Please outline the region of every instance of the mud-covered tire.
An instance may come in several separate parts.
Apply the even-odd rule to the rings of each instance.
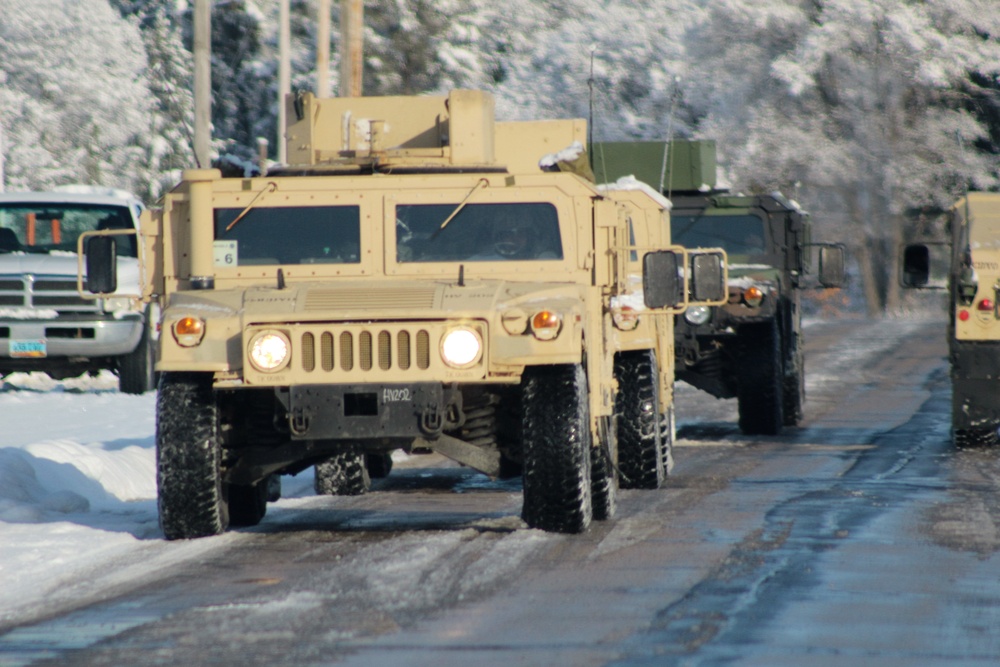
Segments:
[[[676,419],[675,408],[672,403],[666,412],[660,414],[661,449],[665,476],[669,477],[674,465],[673,454],[673,448],[676,438]]]
[[[224,496],[220,469],[221,449],[218,424],[219,418],[210,375],[191,373],[167,373],[162,376],[156,403],[156,456],[159,518],[161,527],[167,540],[194,538],[224,533],[229,524],[228,507]]]
[[[591,480],[591,437],[586,373],[579,364],[528,368],[522,379],[524,461],[523,466],[523,518],[530,527],[558,533],[581,533],[589,527],[592,517]]]
[[[617,494],[619,486],[619,480],[617,466],[617,437],[614,419],[604,419],[602,425],[602,442],[596,447],[591,447],[591,479],[592,517],[596,520],[607,520],[613,518],[617,508]]]
[[[786,368],[783,391],[783,426],[797,426],[804,416],[804,406],[806,393],[805,386],[805,362],[800,341],[796,346],[793,359],[793,368]],[[802,341],[799,335],[798,340]]]
[[[269,493],[268,478],[252,485],[229,485],[227,490],[230,525],[234,527],[258,525],[265,516]]]
[[[314,490],[319,495],[332,495],[347,496],[362,495],[370,489],[371,479],[365,461],[364,454],[348,452],[335,454],[315,465]]]
[[[959,428],[953,429],[952,434],[953,445],[957,448],[974,448],[993,447],[1000,444],[1000,437],[998,437],[997,426],[991,427],[979,427]]]
[[[665,454],[662,440],[659,409],[659,381],[656,360],[652,351],[644,350],[618,353],[615,360],[615,373],[619,386],[615,401],[618,437],[620,480],[621,487],[628,489],[657,489],[663,486],[666,476],[664,464]]]
[[[121,356],[118,360],[119,392],[127,394],[140,395],[155,388],[155,374],[154,370],[155,356],[154,344],[149,334],[149,326],[144,326],[141,338],[135,349],[130,353]]]
[[[739,367],[738,388],[739,427],[745,435],[778,435],[784,424],[784,383],[780,334],[776,320],[764,324],[746,325],[740,328],[741,352]]]

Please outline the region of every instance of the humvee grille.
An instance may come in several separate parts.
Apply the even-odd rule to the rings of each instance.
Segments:
[[[417,369],[426,370],[430,367],[431,333],[422,327],[412,330],[397,326],[372,331],[366,330],[357,331],[343,330],[338,333],[330,331],[305,331],[299,336],[301,369],[309,373],[316,372],[330,373],[336,370],[347,372],[358,370],[366,372],[379,371],[409,370],[415,365]]]

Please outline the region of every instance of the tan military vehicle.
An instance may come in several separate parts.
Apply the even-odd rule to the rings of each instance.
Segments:
[[[162,300],[163,314],[157,369],[162,375],[157,402],[158,499],[162,529],[169,540],[219,534],[230,525],[255,525],[265,514],[270,478],[315,467],[317,492],[350,495],[367,491],[372,474],[387,474],[392,450],[431,449],[490,476],[523,475],[523,518],[531,528],[573,533],[613,514],[619,469],[626,485],[660,486],[668,464],[673,372],[672,316],[693,302],[716,303],[724,299],[724,254],[670,246],[666,201],[640,188],[599,189],[566,166],[579,154],[559,156],[559,149],[586,136],[583,120],[495,124],[490,94],[455,90],[448,97],[318,99],[308,94],[289,100],[288,164],[260,178],[223,178],[216,170],[193,170],[142,222],[142,237],[155,261],[143,294]],[[93,234],[88,243],[88,285],[96,293],[113,267],[112,239]],[[554,153],[544,170],[538,159]]]
[[[997,379],[1000,375],[1000,216],[1000,194],[973,192],[960,199],[947,214],[951,240],[945,243],[920,243],[908,245],[904,253],[903,285],[916,288],[946,287],[949,292],[949,315],[948,336],[952,386],[952,432],[955,445],[987,444],[994,445],[1000,442],[1000,395]],[[943,259],[935,247],[941,245],[950,250],[949,259]]]

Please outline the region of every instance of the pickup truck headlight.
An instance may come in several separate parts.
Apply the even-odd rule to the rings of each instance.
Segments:
[[[265,330],[255,334],[250,340],[248,350],[248,356],[251,363],[254,367],[263,372],[274,372],[282,369],[287,365],[290,358],[290,341],[284,333],[274,330]]]
[[[483,345],[480,335],[473,329],[466,327],[460,327],[448,331],[442,338],[440,346],[440,353],[443,361],[449,366],[456,368],[468,368],[475,364],[481,357]]]

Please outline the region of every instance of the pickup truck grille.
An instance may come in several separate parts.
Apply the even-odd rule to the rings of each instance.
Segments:
[[[83,299],[78,293],[76,280],[63,277],[49,277],[26,274],[22,276],[0,277],[0,307],[51,309],[60,312],[93,312],[99,310],[98,301]]]

